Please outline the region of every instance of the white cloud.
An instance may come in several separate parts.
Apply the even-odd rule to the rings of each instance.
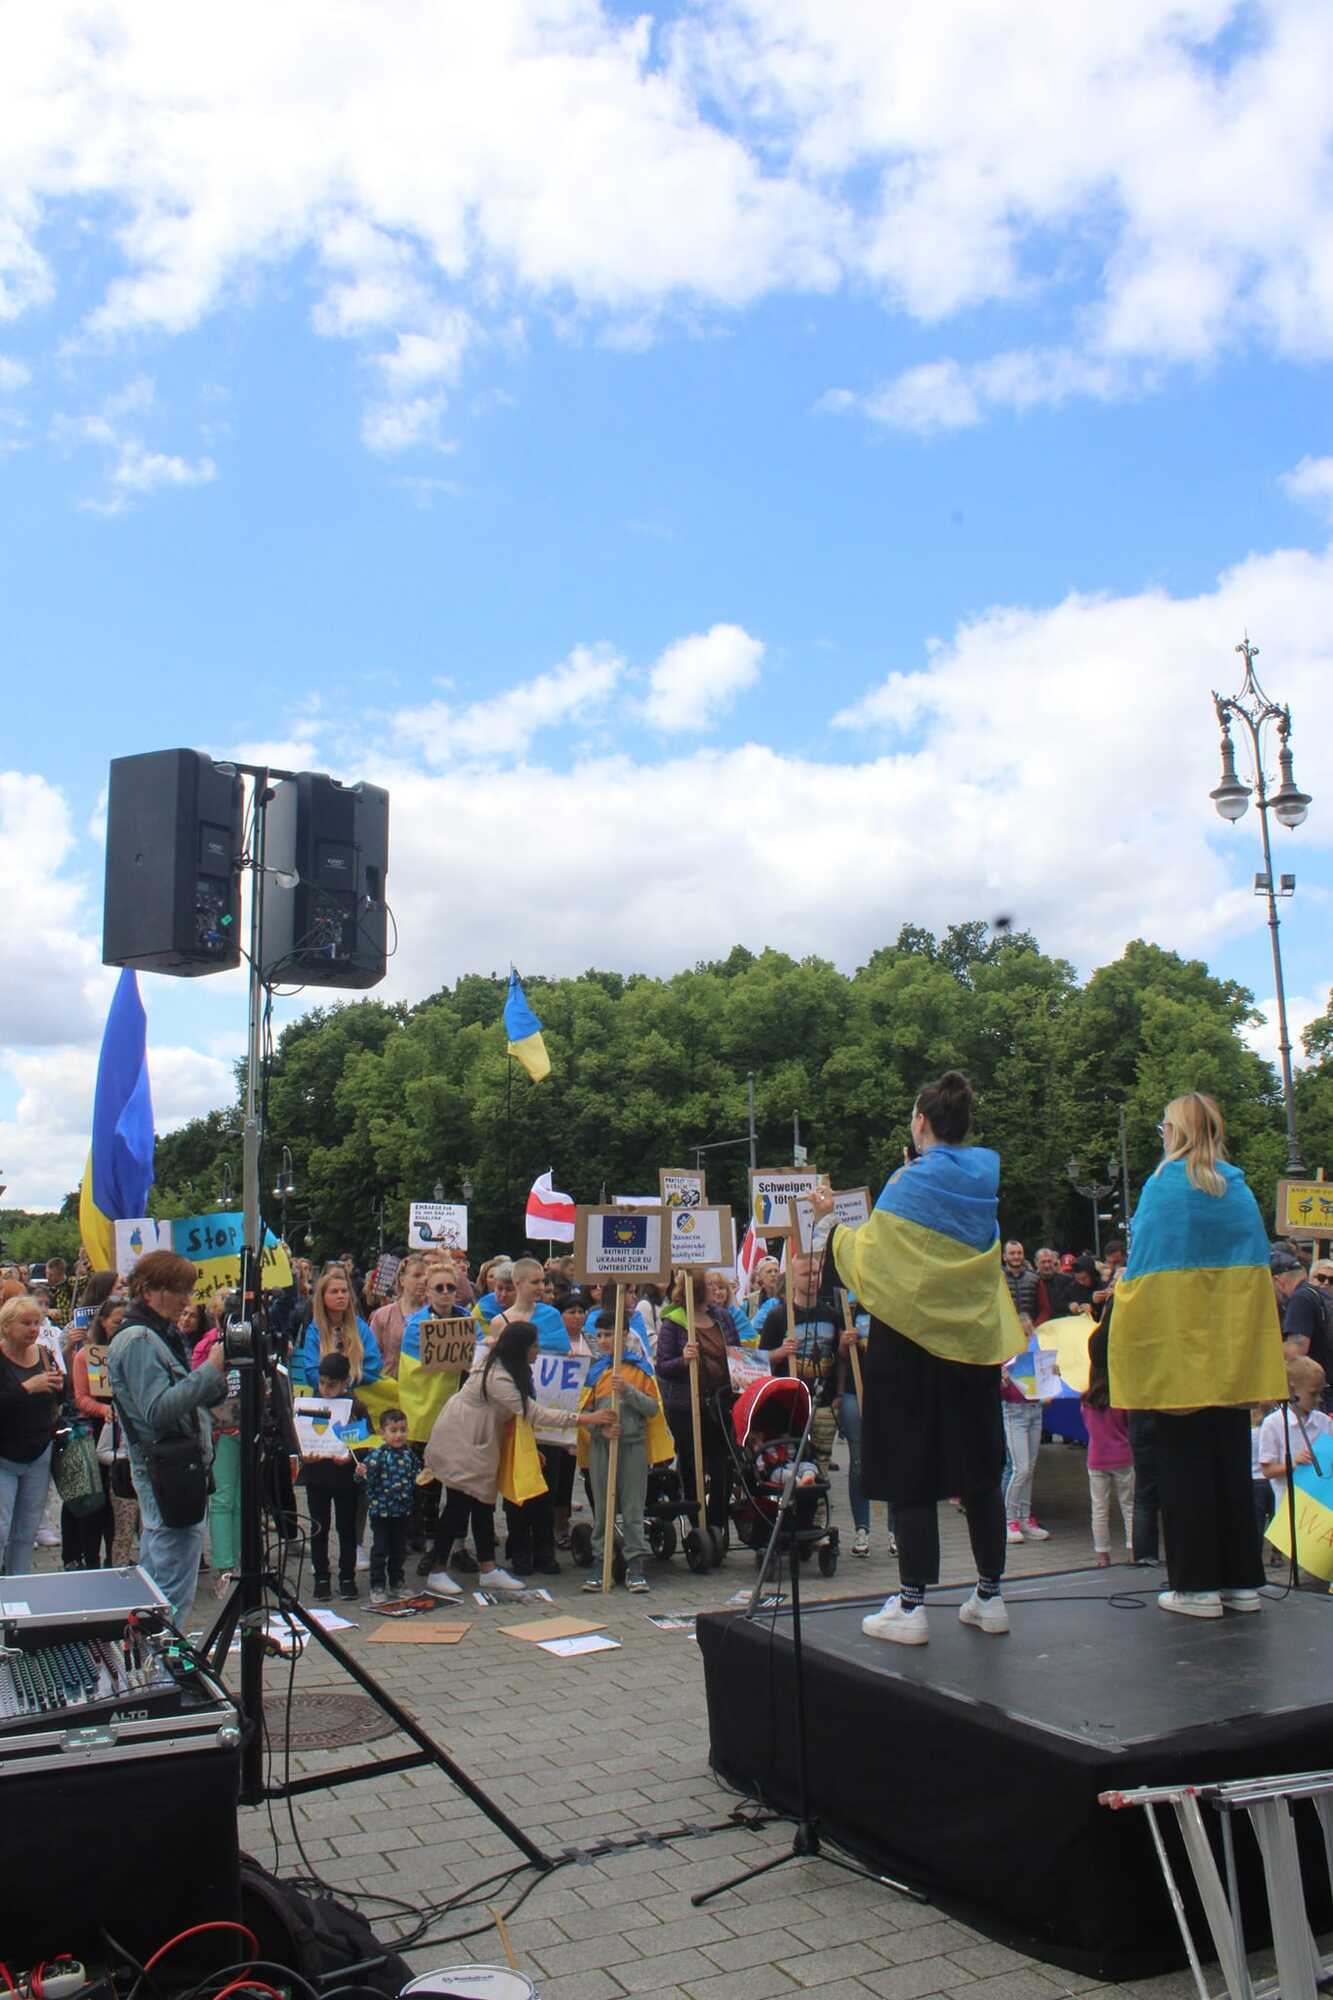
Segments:
[[[1309,505],[1333,521],[1333,456],[1314,458],[1307,455],[1290,471],[1282,475],[1280,482],[1290,498],[1300,503]]]
[[[0,394],[9,395],[16,393],[30,380],[30,371],[27,366],[0,354]]]
[[[153,450],[145,446],[137,420],[148,415],[155,401],[152,380],[141,375],[105,401],[98,412],[77,417],[61,415],[53,421],[53,435],[68,445],[86,444],[103,449],[108,455],[105,490],[100,494],[83,498],[78,504],[82,510],[115,516],[126,511],[133,501],[165,488],[189,487],[211,483],[216,478],[216,464],[206,455],[192,462],[180,456]]]
[[[740,695],[757,683],[765,645],[734,624],[718,623],[705,632],[680,639],[667,648],[649,671],[649,693],[644,706],[645,718],[658,730],[700,732],[713,728]]]
[[[579,646],[559,666],[499,695],[459,706],[436,700],[422,708],[402,710],[392,719],[400,737],[410,740],[426,763],[436,768],[475,758],[516,759],[524,756],[535,737],[547,730],[599,717],[624,672],[624,660],[608,646]]]
[[[1136,370],[1064,348],[1017,350],[965,365],[950,358],[914,366],[863,395],[844,389],[827,392],[816,406],[835,413],[858,411],[876,424],[922,435],[980,425],[996,408],[1022,413],[1037,407],[1057,407],[1077,395],[1108,401],[1149,385],[1145,370]]]
[[[372,450],[439,443],[439,396],[487,329],[533,309],[622,345],[651,340],[662,324],[739,310],[775,292],[868,288],[892,311],[929,325],[982,306],[1039,303],[1050,331],[1044,344],[856,393],[932,414],[931,424],[1074,395],[1139,393],[1167,363],[1196,367],[1252,346],[1301,360],[1333,354],[1333,234],[1326,228],[1333,10],[1312,0],[1126,0],[1115,6],[1034,7],[1029,0],[946,0],[931,9],[866,5],[864,0],[705,0],[670,19],[628,18],[600,0],[491,0],[483,7],[400,6],[386,36],[382,8],[357,0],[331,13],[319,0],[237,0],[223,13],[157,0],[50,0],[0,11],[0,144],[8,206],[0,228],[0,318],[52,297],[46,234],[67,210],[97,218],[115,268],[84,329],[95,338],[190,330],[210,313],[254,299],[269,273],[296,269],[322,334],[363,341],[391,396],[374,398],[363,429]]]
[[[41,776],[11,770],[0,772],[0,879],[6,883],[7,926],[15,948],[14,976],[7,978],[2,1016],[4,1040],[7,1044],[37,1047],[79,1040],[101,1025],[112,979],[101,966],[97,934],[90,921],[92,886],[74,867],[76,831],[69,805],[61,793]]]
[[[1294,1069],[1302,1067],[1307,1061],[1301,1039],[1304,1029],[1326,1012],[1333,996],[1327,990],[1317,995],[1285,994],[1287,1021]],[[1279,1062],[1279,1032],[1276,995],[1256,999],[1256,1007],[1264,1019],[1243,1030],[1244,1038],[1255,1051],[1277,1066]]]

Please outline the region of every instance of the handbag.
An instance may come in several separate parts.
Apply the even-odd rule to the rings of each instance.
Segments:
[[[108,1421],[103,1427],[103,1434],[111,1433],[112,1457],[110,1467],[110,1489],[113,1497],[137,1502],[137,1493],[134,1485],[129,1457],[121,1442],[121,1427],[113,1404]]]
[[[209,1467],[197,1429],[191,1436],[174,1436],[151,1444],[145,1455],[151,1485],[165,1528],[187,1528],[199,1525],[204,1520],[210,1484]]]
[[[99,1510],[106,1503],[95,1443],[85,1429],[79,1428],[68,1438],[55,1475],[55,1483],[64,1503],[75,1516],[86,1516]]]
[[[532,1426],[525,1417],[515,1417],[509,1424],[500,1450],[497,1477],[500,1496],[512,1504],[519,1505],[547,1491],[547,1482],[543,1472]]]

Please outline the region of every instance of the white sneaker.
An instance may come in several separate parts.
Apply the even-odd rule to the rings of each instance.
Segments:
[[[498,1567],[490,1571],[481,1573],[478,1579],[480,1588],[516,1593],[524,1591],[529,1585],[502,1568]]]
[[[59,1547],[61,1543],[61,1536],[58,1530],[42,1525],[38,1529],[34,1538],[36,1545],[44,1547]]]
[[[1161,1609],[1199,1618],[1221,1618],[1223,1614],[1223,1604],[1219,1592],[1186,1592],[1167,1590],[1159,1593],[1157,1601]]]
[[[868,1636],[907,1645],[922,1645],[928,1642],[928,1623],[924,1605],[904,1610],[898,1595],[888,1597],[880,1611],[863,1619],[862,1630]]]
[[[1223,1609],[1247,1613],[1260,1611],[1263,1602],[1257,1589],[1228,1590],[1224,1589],[1219,1593]]]
[[[370,1554],[364,1549],[359,1548],[355,1565],[356,1571],[368,1571],[370,1567]]]
[[[973,1626],[988,1634],[1006,1634],[1011,1630],[1007,1608],[1002,1598],[998,1596],[983,1600],[976,1590],[959,1608],[959,1620],[961,1624]]]
[[[1032,1517],[1028,1517],[1020,1526],[1020,1537],[1026,1541],[1043,1541],[1050,1538],[1050,1532],[1044,1528]]]
[[[430,1573],[426,1579],[426,1589],[430,1594],[444,1598],[459,1598],[462,1594],[461,1588],[445,1570],[437,1570]]]
[[[1015,1521],[1011,1521],[1006,1524],[1006,1542],[1011,1545],[1021,1544],[1025,1538],[1021,1525]]]
[[[857,1556],[866,1556],[869,1551],[869,1531],[865,1528],[857,1528],[854,1535],[852,1553]]]

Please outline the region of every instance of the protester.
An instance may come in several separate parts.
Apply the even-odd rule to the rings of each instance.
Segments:
[[[409,1530],[417,1476],[417,1463],[409,1445],[407,1417],[397,1408],[382,1411],[378,1424],[382,1443],[365,1461],[365,1480],[372,1536],[370,1567],[370,1603],[379,1604],[405,1589],[405,1571]],[[357,1593],[354,1581],[340,1585],[340,1596],[354,1599]]]
[[[314,1285],[310,1324],[305,1337],[302,1357],[306,1381],[317,1382],[321,1357],[335,1350],[347,1354],[352,1385],[371,1384],[381,1378],[382,1364],[378,1342],[369,1325],[354,1312],[351,1282],[343,1268],[336,1264],[324,1271]]]
[[[617,1512],[621,1518],[626,1587],[631,1593],[644,1594],[651,1588],[642,1570],[646,1553],[645,1500],[649,1463],[671,1456],[672,1444],[650,1362],[641,1353],[631,1358],[623,1354],[620,1369],[614,1367],[614,1307],[603,1306],[597,1336],[599,1352],[589,1368],[578,1411],[586,1438],[580,1437],[579,1459],[589,1471],[594,1515],[591,1571],[582,1587],[586,1593],[602,1592],[605,1538],[613,1530]],[[616,1487],[608,1490],[611,1441],[618,1440]]]
[[[1288,1460],[1292,1468],[1314,1464],[1316,1443],[1333,1432],[1333,1421],[1320,1406],[1328,1381],[1321,1366],[1307,1356],[1295,1355],[1285,1362],[1288,1391],[1286,1402],[1266,1416],[1260,1430],[1258,1452],[1260,1473],[1271,1485],[1274,1507],[1280,1513],[1286,1504]]]
[[[511,1302],[497,1305],[497,1310],[486,1318],[483,1338],[489,1342],[507,1325],[521,1323],[535,1325],[540,1351],[551,1353],[569,1353],[569,1342],[560,1313],[541,1296],[544,1279],[543,1267],[535,1257],[520,1257],[510,1266]]]
[[[1053,1248],[1043,1247],[1036,1253],[1037,1303],[1034,1322],[1038,1327],[1050,1319],[1068,1317],[1072,1288],[1072,1277],[1062,1269],[1059,1257]]]
[[[87,1324],[73,1327],[66,1345],[69,1402],[76,1422],[87,1426],[100,1455],[105,1506],[89,1513],[75,1514],[66,1507],[62,1512],[62,1545],[65,1569],[100,1567],[104,1551],[107,1564],[114,1562],[115,1525],[110,1488],[110,1468],[100,1453],[101,1435],[110,1418],[110,1401],[91,1395],[88,1347],[108,1348],[123,1319],[126,1301],[99,1284],[96,1289],[102,1294]],[[115,1273],[96,1274],[98,1278],[109,1277],[115,1282]]]
[[[206,1411],[227,1397],[223,1346],[218,1342],[204,1367],[193,1373],[176,1321],[194,1291],[195,1266],[170,1251],[152,1251],[137,1261],[128,1280],[131,1303],[107,1357],[117,1415],[125,1433],[141,1519],[140,1562],[166,1598],[177,1624],[185,1625],[194,1599],[202,1548],[213,1431]],[[166,1512],[183,1524],[167,1525]]]
[[[1080,1402],[1088,1435],[1087,1466],[1090,1492],[1093,1550],[1099,1567],[1110,1563],[1110,1499],[1114,1490],[1123,1521],[1127,1560],[1133,1558],[1134,1474],[1126,1411],[1111,1407],[1107,1366],[1108,1325],[1105,1320],[1093,1331],[1089,1341],[1089,1385]]]
[[[541,1420],[546,1427],[573,1429],[577,1420],[574,1412],[537,1409],[531,1371],[539,1348],[536,1328],[529,1322],[510,1322],[485,1351],[479,1351],[475,1367],[436,1418],[425,1453],[426,1467],[445,1488],[434,1544],[436,1567],[428,1573],[427,1588],[441,1597],[457,1597],[462,1593],[445,1566],[450,1552],[470,1524],[483,1588],[512,1592],[523,1589],[522,1581],[495,1564],[494,1508],[498,1494],[501,1449],[510,1426],[517,1419]]]
[[[1093,1304],[1093,1292],[1102,1283],[1095,1260],[1089,1255],[1085,1254],[1075,1258],[1068,1274],[1071,1280],[1068,1298],[1068,1314],[1086,1314],[1096,1317],[1097,1310]]]
[[[215,1594],[226,1597],[239,1566],[241,1529],[239,1399],[231,1394],[210,1409],[213,1448],[212,1479],[208,1509],[210,1557]],[[236,1300],[233,1294],[216,1292],[207,1309],[197,1305],[187,1306],[176,1324],[191,1354],[191,1366],[196,1369],[204,1366],[223,1337],[222,1331]],[[203,1333],[197,1333],[201,1317],[205,1323]]]
[[[33,1567],[33,1547],[45,1504],[49,1480],[53,1431],[66,1380],[53,1356],[38,1343],[45,1316],[39,1303],[20,1294],[0,1304],[0,1574],[29,1574]]]
[[[838,1362],[841,1349],[841,1325],[830,1308],[820,1306],[818,1298],[818,1271],[811,1268],[792,1275],[796,1325],[789,1329],[785,1295],[765,1318],[758,1345],[768,1356],[772,1375],[802,1380],[809,1389],[815,1406],[811,1421],[810,1448],[821,1477],[827,1478],[837,1424],[833,1404],[838,1384]]]
[[[421,1257],[411,1255],[403,1259],[396,1274],[394,1298],[371,1313],[369,1323],[380,1349],[383,1376],[397,1378],[404,1331],[407,1320],[423,1306],[426,1296],[426,1265]]]
[[[349,1600],[357,1597],[358,1508],[362,1495],[358,1464],[349,1447],[335,1454],[304,1457],[301,1462],[300,1479],[305,1490],[311,1527],[311,1557],[315,1600],[328,1601],[332,1596],[330,1552],[331,1532],[337,1528],[339,1595]],[[355,1423],[366,1418],[366,1411],[350,1392],[350,1364],[345,1354],[330,1352],[321,1359],[317,1395],[327,1401],[351,1399],[350,1422]]]
[[[901,1584],[880,1611],[862,1621],[868,1635],[898,1643],[923,1644],[929,1639],[924,1596],[939,1574],[938,1500],[956,1495],[962,1500],[977,1571],[976,1588],[959,1610],[960,1622],[994,1635],[1009,1631],[1009,1618],[1001,1593],[1005,1559],[1005,1514],[999,1486],[1004,1455],[998,1366],[1019,1344],[1021,1330],[1001,1268],[998,1225],[999,1158],[992,1150],[965,1144],[973,1119],[973,1090],[965,1075],[951,1070],[920,1091],[911,1119],[911,1140],[920,1157],[885,1184],[869,1221],[856,1230],[838,1225],[831,1233],[824,1267],[831,1282],[834,1272],[871,1314],[864,1376],[866,1407],[862,1415],[862,1486],[869,1496],[893,1502]],[[811,1198],[817,1221],[833,1214],[833,1191],[822,1183]]]
[[[515,1297],[514,1269],[513,1260],[499,1256],[482,1265],[479,1271],[478,1290],[480,1294],[471,1310],[472,1316],[484,1332],[493,1317],[513,1306]]]
[[[780,1262],[775,1256],[767,1255],[760,1258],[754,1268],[755,1289],[751,1296],[748,1311],[756,1336],[761,1335],[766,1318],[783,1300],[783,1280]]]
[[[1333,1296],[1327,1288],[1326,1273],[1333,1272],[1333,1263],[1324,1258],[1312,1264],[1308,1275],[1296,1256],[1283,1245],[1270,1254],[1270,1265],[1279,1302],[1283,1342],[1296,1342],[1299,1351],[1315,1362],[1327,1377],[1333,1364]]]
[[[832,1407],[838,1430],[848,1446],[848,1503],[854,1530],[852,1554],[859,1557],[868,1556],[870,1544],[870,1507],[862,1483],[861,1447],[862,1443],[862,1417],[851,1360],[853,1349],[864,1364],[864,1339],[868,1333],[868,1317],[861,1315],[862,1325],[855,1322],[840,1334],[836,1382]],[[896,1539],[890,1534],[888,1554],[896,1554]]]
[[[726,1349],[739,1347],[739,1338],[729,1314],[723,1318],[708,1303],[703,1271],[678,1271],[672,1291],[672,1304],[664,1311],[655,1364],[667,1420],[676,1445],[677,1463],[690,1516],[696,1517],[698,1499],[704,1498],[706,1523],[726,1534],[729,1515],[731,1460],[723,1425],[728,1421],[732,1397]],[[691,1361],[697,1362],[703,1468],[695,1468],[690,1370]],[[689,1340],[685,1286],[691,1286],[693,1296],[694,1340]]]
[[[1226,1160],[1225,1124],[1214,1100],[1195,1091],[1171,1100],[1162,1122],[1163,1159],[1142,1192],[1133,1225],[1131,1257],[1117,1288],[1109,1343],[1111,1400],[1116,1407],[1155,1411],[1155,1447],[1170,1587],[1157,1598],[1162,1609],[1202,1618],[1221,1618],[1224,1610],[1259,1611],[1263,1568],[1251,1489],[1247,1433],[1249,1404],[1281,1400],[1285,1385],[1266,1234],[1257,1204],[1240,1171]]]
[[[737,1297],[735,1283],[728,1273],[721,1271],[709,1271],[706,1276],[706,1292],[709,1305],[722,1312],[729,1314],[741,1345],[755,1347],[759,1338],[748,1313]]]

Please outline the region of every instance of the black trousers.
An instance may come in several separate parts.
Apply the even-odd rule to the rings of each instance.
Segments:
[[[899,1572],[903,1584],[923,1589],[938,1582],[940,1563],[938,1502],[900,1503],[895,1504],[895,1533],[898,1545]],[[1001,1487],[997,1484],[978,1493],[961,1496],[978,1578],[998,1580],[1004,1575],[1006,1555],[1006,1533],[1005,1510]]]
[[[706,1497],[705,1517],[709,1525],[724,1529],[728,1524],[731,1486],[731,1462],[725,1437],[713,1401],[704,1400],[701,1409],[701,1436]],[[689,1512],[694,1518],[698,1492],[695,1473],[691,1410],[687,1404],[682,1411],[668,1411],[668,1422],[675,1445],[683,1491]]]
[[[446,1488],[443,1505],[435,1528],[433,1554],[437,1567],[446,1568],[449,1556],[456,1543],[465,1538],[470,1526],[478,1563],[494,1562],[495,1553],[494,1506],[477,1500],[463,1490]]]
[[[1132,1543],[1134,1560],[1157,1561],[1160,1552],[1159,1525],[1160,1502],[1156,1448],[1156,1416],[1152,1411],[1130,1413],[1128,1426],[1135,1478],[1135,1488],[1132,1521]]]
[[[411,1517],[409,1513],[392,1517],[370,1516],[371,1544],[369,1582],[372,1590],[383,1589],[387,1584],[397,1589],[404,1584],[406,1557]]]
[[[313,1574],[318,1581],[330,1577],[330,1521],[336,1522],[339,1548],[338,1576],[342,1582],[354,1582],[358,1544],[357,1517],[360,1495],[357,1487],[349,1483],[346,1487],[317,1486],[306,1488],[312,1529],[311,1544]]]
[[[1259,1588],[1265,1581],[1252,1487],[1249,1414],[1245,1408],[1216,1408],[1187,1413],[1155,1412],[1157,1475],[1165,1537],[1168,1580],[1172,1590],[1191,1592]]]

